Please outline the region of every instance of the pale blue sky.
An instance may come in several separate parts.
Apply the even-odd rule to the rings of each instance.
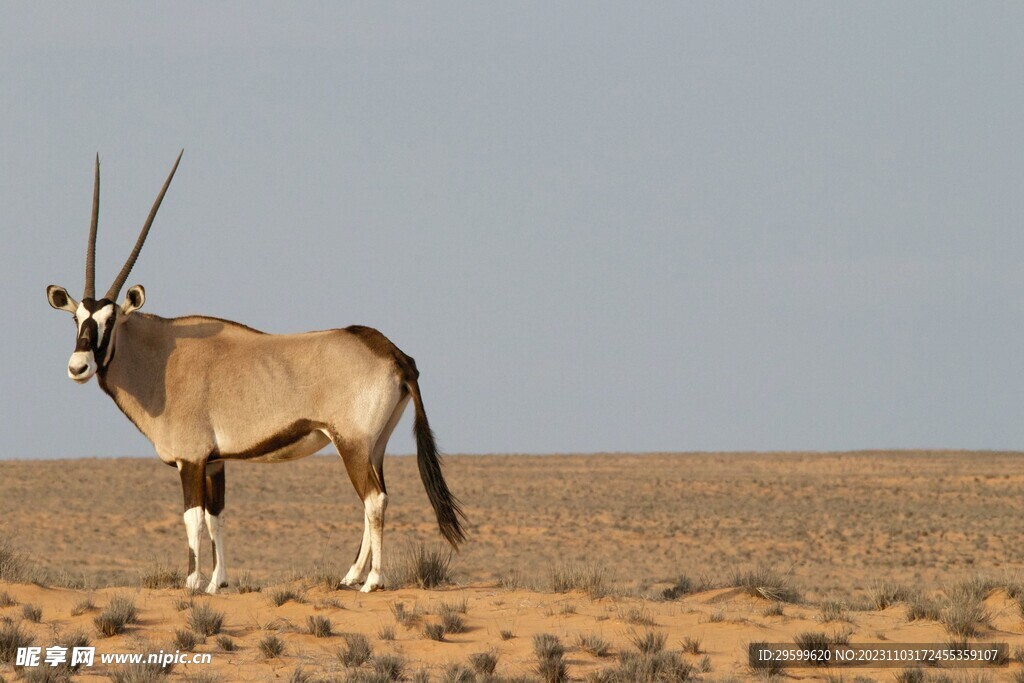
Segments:
[[[74,326],[45,302],[44,287],[55,282],[80,295],[95,152],[104,161],[97,283],[102,292],[119,268],[179,148],[186,148],[183,162],[129,283],[147,286],[146,311],[167,316],[205,312],[276,333],[363,324],[379,328],[418,361],[427,408],[443,449],[454,452],[842,449],[878,447],[1019,448],[1024,444],[1021,353],[1024,144],[1024,4],[943,2],[894,3],[303,3],[6,3],[0,7],[0,198],[7,328],[0,336],[0,458],[148,455],[153,450],[94,383],[78,387],[65,377]],[[392,441],[392,452],[412,451],[408,419]]]

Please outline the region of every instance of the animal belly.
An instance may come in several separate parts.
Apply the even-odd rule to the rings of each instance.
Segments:
[[[289,445],[269,451],[248,460],[255,462],[282,462],[302,458],[314,454],[330,442],[328,437],[319,431],[313,431]]]

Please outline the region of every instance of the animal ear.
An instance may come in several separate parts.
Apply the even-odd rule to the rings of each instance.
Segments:
[[[124,304],[122,306],[122,313],[126,315],[142,307],[145,301],[145,289],[140,285],[134,285],[127,291]]]
[[[47,286],[47,297],[50,304],[54,309],[67,311],[74,314],[78,306],[78,302],[71,297],[63,287],[53,285]]]

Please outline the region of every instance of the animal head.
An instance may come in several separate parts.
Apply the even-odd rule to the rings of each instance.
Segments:
[[[86,258],[85,286],[82,300],[76,301],[63,286],[51,285],[47,288],[47,298],[53,308],[71,313],[76,323],[76,344],[67,366],[68,377],[79,383],[84,383],[108,364],[113,357],[117,326],[145,303],[145,291],[141,285],[130,286],[123,302],[119,306],[117,298],[136,260],[184,151],[179,155],[152,208],[133,249],[124,265],[105,295],[97,300],[95,293],[95,249],[99,208],[100,177],[98,155],[96,160],[92,216]]]

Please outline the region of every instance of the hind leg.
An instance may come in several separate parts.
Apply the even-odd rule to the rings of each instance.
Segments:
[[[225,506],[225,474],[223,462],[217,462],[206,466],[205,489],[205,519],[207,530],[211,538],[214,566],[211,578],[205,592],[212,594],[216,593],[219,588],[227,587],[227,577],[223,542],[222,537],[222,522],[220,516]]]
[[[365,440],[355,441],[344,439],[335,434],[331,434],[331,439],[340,454],[354,488],[363,502],[364,510],[364,532],[358,556],[342,582],[346,585],[363,584],[362,591],[367,592],[382,587],[379,564],[374,563],[375,550],[379,547],[387,498],[381,474],[372,465],[372,448]]]

